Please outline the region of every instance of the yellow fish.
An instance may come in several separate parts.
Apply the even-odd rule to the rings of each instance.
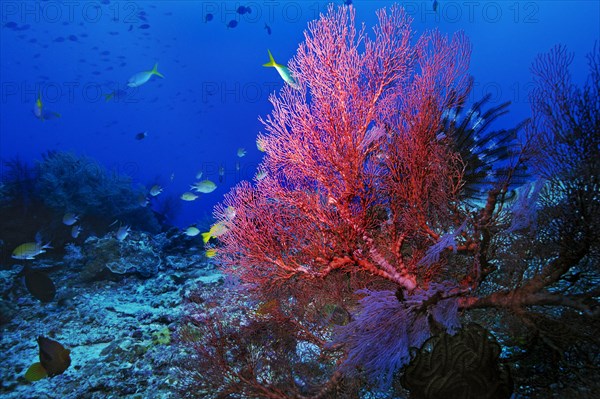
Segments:
[[[199,196],[191,192],[184,192],[180,197],[182,200],[187,201],[193,201],[200,197]]]
[[[150,195],[154,197],[159,195],[163,190],[161,186],[159,185],[154,185],[150,190]]]
[[[197,182],[189,187],[197,192],[204,193],[209,193],[215,190],[218,187],[212,181],[208,180],[202,180],[204,181]]]
[[[284,65],[276,63],[269,49],[268,51],[270,60],[268,63],[263,64],[264,67],[274,67],[277,71],[283,80],[287,83],[293,88],[298,90],[299,86],[298,83],[292,75],[288,68]]]
[[[256,145],[257,149],[261,152],[265,152],[266,151],[265,146],[265,139],[262,137],[258,137],[256,140]]]
[[[61,117],[62,116],[58,113],[50,111],[44,110],[44,106],[42,102],[41,93],[40,91],[34,107],[33,112],[36,117],[37,118],[43,121],[47,119],[52,119]]]
[[[204,243],[207,243],[211,238],[215,238],[220,236],[226,233],[228,230],[227,226],[222,222],[218,222],[218,223],[212,225],[209,231],[202,234],[203,239]]]
[[[200,232],[201,231],[197,228],[193,226],[189,226],[184,232],[184,234],[190,237],[192,237],[197,236]]]
[[[28,259],[34,259],[38,255],[46,252],[45,249],[51,248],[50,243],[43,245],[37,242],[31,242],[22,244],[15,248],[12,254],[12,258],[21,260]]]
[[[217,249],[211,248],[213,249],[210,249],[206,250],[205,254],[207,258],[213,258],[217,253]]]
[[[148,82],[150,78],[154,75],[164,78],[164,76],[157,70],[158,64],[156,63],[152,70],[137,73],[130,77],[127,85],[130,87],[138,87]]]

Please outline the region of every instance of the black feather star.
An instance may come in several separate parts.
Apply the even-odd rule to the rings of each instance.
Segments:
[[[443,115],[441,131],[437,135],[438,140],[443,140],[447,142],[451,149],[459,154],[465,166],[462,194],[466,198],[477,200],[482,199],[490,189],[503,182],[510,181],[510,186],[520,185],[526,181],[527,175],[523,168],[516,168],[510,163],[518,155],[517,134],[527,121],[523,121],[512,129],[491,130],[490,126],[499,117],[507,113],[510,102],[506,102],[494,107],[484,110],[484,106],[489,102],[491,95],[486,95],[469,109],[465,111],[464,102],[453,108],[446,110]]]

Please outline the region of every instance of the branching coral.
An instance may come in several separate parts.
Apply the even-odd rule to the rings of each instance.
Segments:
[[[46,206],[59,212],[73,212],[78,214],[98,217],[104,220],[110,219],[109,224],[117,218],[124,223],[131,224],[150,231],[156,231],[160,229],[156,220],[149,209],[139,207],[139,197],[145,195],[142,187],[134,188],[129,178],[115,173],[110,173],[92,159],[62,152],[48,152],[36,166],[37,178],[35,182],[36,195],[43,201]]]

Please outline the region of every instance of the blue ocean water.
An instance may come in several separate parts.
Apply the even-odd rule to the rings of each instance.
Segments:
[[[286,85],[274,68],[264,68],[269,52],[283,65],[294,56],[308,24],[328,8],[329,1],[232,1],[0,0],[0,315],[1,335],[0,392],[8,397],[178,397],[174,366],[184,364],[211,381],[210,356],[196,365],[186,351],[164,349],[174,339],[190,340],[197,349],[205,344],[187,324],[192,319],[199,330],[214,320],[249,336],[255,335],[244,321],[268,312],[274,301],[247,297],[236,278],[224,278],[210,257],[227,249],[215,239],[202,252],[200,236],[188,238],[172,229],[147,232],[122,217],[141,223],[168,210],[166,224],[182,229],[193,224],[208,229],[213,208],[236,183],[254,178],[263,155],[254,142],[272,108],[268,98]],[[492,130],[511,129],[531,115],[528,94],[533,85],[530,67],[536,56],[560,44],[573,53],[573,83],[581,88],[588,73],[585,56],[600,39],[600,1],[469,1],[424,0],[399,2],[412,17],[415,37],[432,28],[450,34],[463,29],[473,45],[470,71],[474,79],[469,104],[490,95],[489,107],[511,101],[510,112],[493,123]],[[287,295],[285,291],[273,296],[301,313],[317,313],[349,348],[345,355],[356,353],[374,362],[371,378],[387,368],[386,384],[392,382],[394,354],[409,354],[409,344],[425,340],[431,332],[421,307],[406,311],[403,289],[374,291],[360,311],[331,304],[327,295]],[[95,213],[74,215],[68,203],[52,208],[61,192],[36,188],[34,200],[26,176],[14,176],[53,153],[70,153],[93,160],[111,173],[130,177],[134,185],[142,185],[154,214],[127,210],[130,192],[117,183],[106,185],[99,179],[65,187],[82,209],[92,202],[91,195],[103,196]],[[514,372],[521,385],[515,387],[513,398],[523,398],[541,386],[559,392],[597,393],[595,368],[578,368],[576,378],[555,378],[548,364],[564,367],[553,354],[539,362],[535,356],[519,364],[520,346],[529,346],[528,337],[514,328],[514,343],[501,334],[514,326],[509,321],[495,331],[505,359],[517,354]],[[439,283],[411,294],[411,300],[426,305],[435,322],[450,330],[458,325],[458,299],[446,300],[457,286]],[[29,367],[42,357],[44,334],[71,351],[62,376],[30,384]],[[564,272],[550,293],[578,294],[580,288],[595,307],[592,287],[598,280],[594,263],[588,270],[583,261]],[[512,290],[512,272],[536,256],[549,263],[542,273],[554,265],[544,237],[535,241],[536,249],[513,263],[512,252],[529,246],[506,245],[503,272]],[[364,23],[368,35],[377,21],[375,11],[394,2],[335,0],[336,5],[353,3],[358,23]],[[422,258],[433,265],[449,246],[457,253],[456,239],[467,225],[467,221],[437,238]],[[509,233],[534,224],[535,207],[525,200],[513,207]],[[313,349],[297,338],[296,354],[282,346],[276,353],[294,355],[269,362],[262,370],[275,370],[289,359],[301,359]],[[197,181],[206,179],[216,183],[217,189],[189,202],[179,198]],[[581,319],[565,312],[558,325],[588,326],[582,337],[596,329],[592,319]],[[290,332],[283,322],[261,337],[267,349]],[[67,163],[53,166],[53,182],[80,172]],[[340,289],[340,299],[354,282],[334,278],[323,283]],[[403,323],[417,331],[406,339],[394,339]],[[578,245],[579,236],[566,229],[558,231],[571,239],[555,242]],[[334,253],[327,274],[347,261]],[[504,322],[495,308],[487,321],[496,327]],[[392,332],[386,336],[372,334],[372,324]],[[582,301],[576,316],[597,308]],[[593,344],[583,343],[581,351],[593,359]],[[294,382],[308,391],[311,384],[294,375]],[[385,266],[388,261],[371,249],[370,256]],[[536,266],[535,261],[520,272],[525,279]],[[560,331],[573,342],[580,336]],[[123,201],[109,194],[123,190]],[[365,391],[363,398],[384,397]],[[399,349],[386,352],[388,341]],[[203,397],[191,388],[188,397]],[[381,208],[371,214],[382,220]],[[335,326],[349,326],[343,335]],[[264,278],[263,285],[271,287],[272,280]],[[549,317],[560,311],[547,310]]]
[[[284,64],[294,55],[309,21],[316,19],[329,2],[321,1],[82,1],[76,2],[3,0],[0,4],[0,158],[4,161],[18,157],[31,165],[49,150],[66,151],[91,157],[110,170],[126,175],[149,188],[158,183],[165,191],[150,205],[157,207],[169,196],[179,205],[170,222],[181,228],[209,217],[215,204],[240,180],[253,178],[262,155],[254,142],[262,127],[257,117],[270,113],[269,97],[285,84],[273,68],[264,68],[270,49],[277,62]],[[531,85],[530,65],[538,53],[546,52],[556,44],[563,44],[575,54],[572,70],[577,84],[587,77],[586,56],[600,36],[600,3],[592,0],[566,1],[438,1],[434,12],[432,1],[400,1],[414,20],[413,27],[417,35],[425,30],[437,28],[446,33],[464,30],[472,42],[471,72],[476,82],[471,95],[473,102],[490,92],[492,103],[512,102],[509,114],[501,118],[496,128],[511,127],[530,115],[527,93]],[[198,172],[218,185],[216,190],[189,203],[178,198],[193,183]],[[394,2],[382,1],[353,1],[357,21],[366,23],[368,33],[376,21],[375,10]],[[154,76],[146,83],[134,89],[127,88],[128,79],[136,73],[151,70],[156,63],[164,78]],[[39,94],[45,110],[59,113],[61,118],[37,119],[33,111]],[[238,147],[247,149],[245,157],[237,157]],[[136,140],[137,133],[147,132],[146,138]],[[118,94],[106,101],[108,94]]]

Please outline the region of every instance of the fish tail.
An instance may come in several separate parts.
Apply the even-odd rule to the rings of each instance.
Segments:
[[[154,75],[156,75],[162,78],[164,78],[164,74],[163,76],[157,69],[158,67],[158,63],[155,63],[155,64],[151,72]]]
[[[278,65],[275,61],[269,49],[268,52],[270,60],[268,63],[263,64],[264,67],[276,67]]]
[[[108,102],[113,98],[114,94],[115,93],[111,93],[104,95],[105,101],[106,102]]]
[[[203,242],[206,244],[210,240],[211,236],[210,232],[204,232],[206,233],[202,233]]]
[[[30,382],[34,382],[42,379],[48,376],[47,372],[40,362],[36,362],[30,366],[25,375],[25,379]]]

